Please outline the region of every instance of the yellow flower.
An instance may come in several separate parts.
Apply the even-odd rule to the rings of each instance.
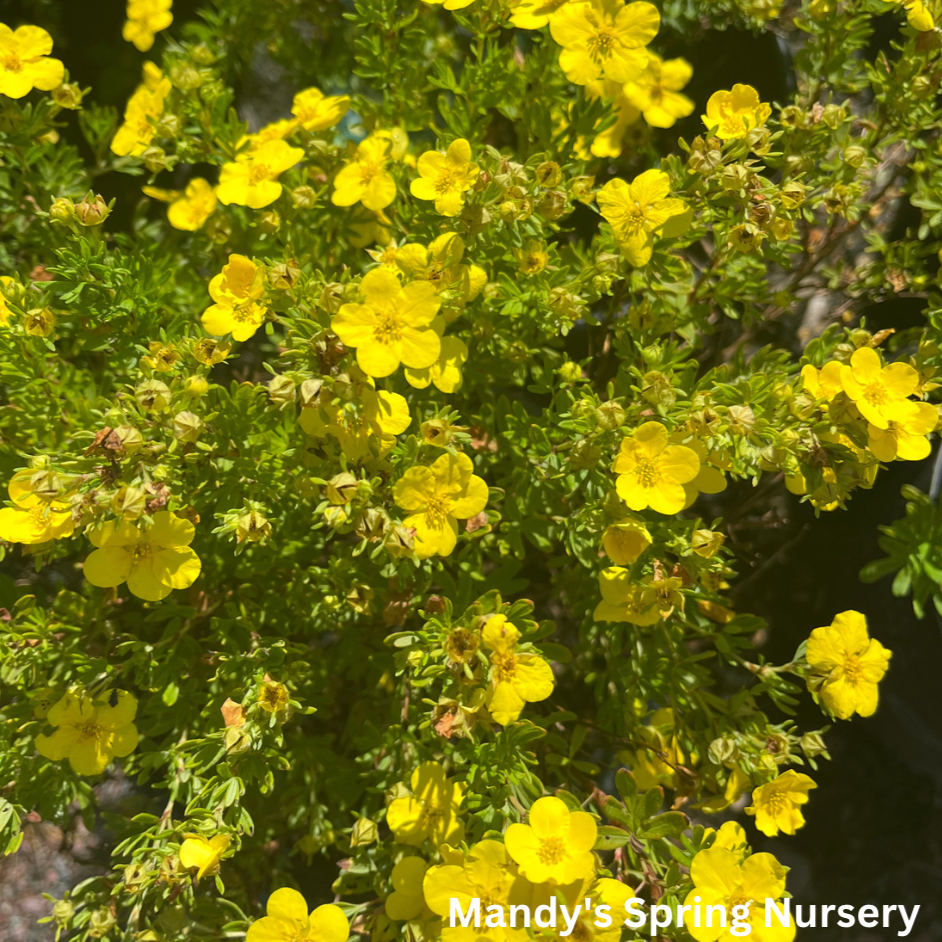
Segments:
[[[357,390],[353,401],[345,405],[330,403],[321,408],[313,407],[302,408],[299,419],[300,426],[309,435],[320,439],[330,435],[338,441],[347,460],[360,461],[372,456],[383,457],[396,445],[396,436],[405,431],[412,421],[406,400],[399,394],[376,390],[363,384]]]
[[[756,817],[756,826],[761,832],[770,837],[776,837],[780,831],[789,835],[794,835],[796,830],[804,825],[805,821],[800,808],[809,800],[808,791],[818,786],[808,775],[789,769],[772,781],[764,784],[753,791],[753,805],[745,809],[746,813]]]
[[[602,76],[619,83],[630,82],[642,73],[649,59],[645,48],[656,36],[660,23],[660,13],[651,3],[633,2],[626,4],[621,0],[591,0],[587,2],[568,3],[551,17],[549,24],[552,37],[562,47],[559,62],[569,81],[582,86]]]
[[[227,358],[231,350],[231,344],[209,338],[201,338],[193,346],[193,357],[202,364],[211,366],[223,361]]]
[[[907,13],[907,20],[913,28],[921,32],[931,32],[935,27],[934,18],[925,0],[883,0],[888,3],[902,3]]]
[[[518,654],[515,649],[520,636],[519,631],[503,615],[495,614],[488,619],[482,632],[483,645],[491,650],[491,680],[484,700],[495,722],[505,726],[517,720],[526,703],[543,701],[552,694],[554,687],[554,677],[550,665],[538,654]]]
[[[23,98],[33,87],[48,92],[63,83],[64,67],[61,61],[48,57],[54,43],[48,32],[38,26],[24,25],[13,31],[7,24],[0,23],[0,94],[15,99]]]
[[[677,768],[686,765],[687,759],[681,748],[677,731],[679,724],[672,708],[661,708],[654,713],[647,725],[639,727],[634,734],[635,738],[646,747],[618,754],[618,759],[629,763],[639,789],[646,791],[659,785],[677,789],[681,783]]]
[[[127,21],[124,25],[122,35],[125,41],[132,42],[139,51],[144,52],[150,50],[153,45],[156,33],[165,29],[171,25],[173,18],[171,11],[172,0],[128,0],[126,13]]]
[[[885,430],[868,423],[868,448],[878,460],[886,462],[894,460],[922,460],[930,455],[931,447],[927,437],[936,427],[939,421],[939,414],[935,407],[925,402],[914,402],[907,400],[900,405],[896,418],[889,421]]]
[[[561,799],[554,797],[544,797],[537,800],[529,810],[527,824],[514,823],[510,825],[505,833],[506,850],[518,865],[522,874],[533,883],[551,882],[557,884],[565,884],[588,877],[595,870],[595,857],[592,851],[597,835],[597,825],[592,815],[581,811],[571,812]]]
[[[407,244],[395,249],[393,255],[394,267],[418,280],[431,282],[439,293],[452,289],[460,293],[461,302],[470,301],[482,291],[487,282],[486,273],[476,265],[462,264],[465,243],[456,233],[448,232],[439,236],[426,246],[416,243]]]
[[[143,82],[135,91],[129,100],[125,110],[123,123],[116,133],[110,147],[111,151],[118,156],[139,156],[147,150],[156,134],[156,123],[163,115],[166,98],[171,91],[171,82],[151,63],[145,63],[144,69]]]
[[[217,198],[215,188],[203,178],[194,178],[188,184],[182,197],[174,200],[168,208],[168,219],[172,227],[184,231],[198,231],[217,208]]]
[[[431,466],[415,466],[406,471],[394,487],[394,499],[397,505],[411,514],[403,522],[404,527],[415,529],[415,553],[421,560],[435,555],[447,556],[454,550],[457,540],[457,519],[469,519],[484,510],[488,499],[488,489],[484,480],[473,474],[473,464],[466,454],[448,454],[441,455]]]
[[[692,66],[684,59],[680,58],[664,61],[657,54],[649,53],[649,60],[644,72],[633,81],[625,85],[624,94],[628,102],[641,112],[647,125],[659,128],[671,128],[677,120],[689,116],[694,110],[694,101],[679,93],[689,82],[693,73]]]
[[[296,93],[293,100],[292,111],[298,125],[311,132],[325,130],[338,124],[350,108],[350,99],[347,95],[325,97],[323,93],[314,86]]]
[[[70,691],[49,709],[46,719],[56,730],[50,737],[40,733],[36,740],[36,748],[40,755],[54,761],[68,760],[73,771],[81,775],[98,775],[107,767],[115,756],[126,757],[137,747],[139,736],[134,721],[137,708],[137,700],[128,691],[114,690],[95,701],[80,692]]]
[[[384,906],[386,914],[393,920],[406,921],[422,916],[428,921],[433,915],[426,905],[423,893],[423,881],[429,865],[423,858],[415,856],[409,856],[399,861],[393,868],[390,876],[393,892],[386,898]]]
[[[616,491],[632,510],[639,511],[649,507],[660,513],[676,515],[687,503],[683,485],[696,477],[700,469],[700,461],[695,451],[683,445],[670,444],[666,428],[658,422],[646,422],[633,435],[622,440],[620,450],[612,469],[619,475],[616,481]]]
[[[702,116],[702,120],[708,129],[715,131],[717,137],[723,140],[744,139],[750,131],[765,124],[771,113],[770,105],[760,101],[757,91],[749,85],[735,84],[730,91],[723,90],[715,92],[707,102],[707,114]]]
[[[836,615],[830,626],[817,628],[812,631],[806,649],[806,660],[814,672],[809,681],[809,689],[816,692],[827,708],[839,719],[849,719],[855,712],[864,717],[873,715],[877,709],[879,697],[878,685],[888,668],[892,653],[877,640],[869,637],[865,616],[858,612],[851,610]]]
[[[602,214],[612,227],[614,237],[629,263],[640,268],[650,260],[653,251],[654,235],[664,235],[663,229],[671,221],[683,216],[688,207],[681,199],[669,198],[670,178],[665,172],[652,169],[640,174],[630,183],[620,179],[610,180],[597,194],[596,199]]]
[[[232,333],[233,339],[242,342],[253,336],[265,319],[267,309],[264,304],[258,303],[264,292],[264,269],[244,256],[233,253],[219,275],[214,276],[209,285],[209,292],[215,303],[202,314],[201,323],[208,333],[218,336]]]
[[[801,372],[803,390],[816,399],[823,399],[829,401],[843,391],[841,380],[841,365],[837,360],[826,363],[820,370],[809,364],[803,367]]]
[[[618,566],[629,565],[637,560],[640,556],[652,543],[651,535],[643,524],[631,518],[623,518],[607,528],[602,535],[602,543],[607,556]]]
[[[716,834],[712,847],[721,847],[731,851],[741,858],[747,856],[748,843],[746,831],[737,821],[727,821],[716,831],[710,827],[704,830],[704,840],[711,832]]]
[[[24,322],[24,328],[27,334],[44,338],[49,336],[53,331],[56,321],[56,315],[48,308],[36,309],[27,312]]]
[[[229,835],[217,835],[210,839],[198,833],[191,833],[186,835],[179,854],[181,864],[185,869],[198,868],[197,881],[207,875],[213,875],[218,871],[222,856],[229,847],[230,839]]]
[[[14,284],[14,279],[9,276],[0,276],[0,326],[6,326],[11,318],[13,313],[10,309],[7,301],[2,292],[2,289],[10,285]]]
[[[423,0],[423,2],[433,5],[442,5],[445,10],[453,10],[462,9],[470,5],[475,0]]]
[[[739,855],[726,847],[714,845],[698,852],[691,863],[690,876],[695,885],[683,903],[691,907],[684,919],[685,928],[697,942],[737,942],[742,936],[733,931],[732,922],[742,915],[742,910],[734,908],[748,903],[748,915],[740,921],[749,927],[750,937],[758,942],[791,942],[795,936],[794,923],[784,928],[773,916],[771,929],[765,926],[766,900],[779,901],[784,894],[786,869],[769,853],[758,853],[741,860]],[[726,914],[715,913],[714,906],[725,908]]]
[[[118,522],[112,521],[99,528],[88,530],[89,538],[96,548],[85,560],[84,575],[92,585],[105,588],[116,587],[126,581],[132,594],[145,600],[154,601],[165,598],[173,589],[189,587],[200,574],[201,560],[189,546],[195,536],[195,528],[191,522],[167,511],[159,511],[153,515],[153,526],[143,530],[126,521]]]
[[[385,269],[375,269],[366,274],[360,284],[365,303],[343,305],[333,319],[332,328],[345,345],[356,349],[357,362],[363,371],[373,377],[384,377],[394,373],[401,363],[413,369],[427,369],[439,359],[441,343],[438,333],[430,327],[441,305],[434,286],[425,282],[414,282],[402,288],[395,274]]]
[[[304,156],[303,149],[289,146],[284,140],[277,139],[266,142],[253,151],[238,155],[235,162],[225,163],[222,168],[216,194],[221,203],[243,205],[255,209],[264,208],[279,198],[283,189],[278,177],[299,162]]]
[[[436,388],[445,393],[454,393],[462,384],[462,367],[468,357],[468,348],[464,341],[454,336],[442,336],[445,326],[445,318],[440,316],[432,322],[432,327],[439,335],[441,342],[440,358],[428,368],[420,370],[406,368],[403,373],[407,381],[412,387],[423,389],[434,383]]]
[[[266,681],[261,686],[257,699],[262,708],[268,713],[279,713],[285,710],[290,700],[290,693],[284,684],[270,681]]]
[[[15,473],[8,486],[9,496],[15,506],[0,509],[0,538],[9,542],[33,545],[71,536],[74,528],[67,492],[62,493],[54,474],[50,477],[48,472],[26,469]]]
[[[330,200],[333,204],[339,206],[349,206],[359,202],[366,208],[378,212],[393,203],[396,195],[396,183],[386,168],[390,155],[391,144],[388,139],[374,135],[360,142],[356,149],[354,157],[337,174],[334,181],[335,188]]]
[[[333,904],[321,905],[309,913],[305,899],[298,891],[285,887],[274,891],[268,899],[266,907],[267,915],[252,923],[245,936],[245,942],[346,942],[350,933],[349,921],[340,907]]]
[[[141,363],[151,369],[161,372],[171,371],[177,363],[181,360],[181,356],[173,345],[166,345],[159,341],[151,341],[149,345],[149,355],[142,357]]]
[[[522,942],[527,938],[525,930],[510,928],[509,904],[527,905],[532,901],[533,886],[518,875],[516,866],[509,860],[506,846],[494,840],[484,840],[474,845],[467,854],[453,853],[445,858],[446,864],[429,868],[423,881],[423,892],[427,904],[434,913],[446,918],[450,915],[451,900],[455,898],[465,912],[475,899],[482,900],[482,915],[485,906],[498,906],[502,908],[503,926],[491,926],[482,918],[480,928],[456,926],[450,927],[444,920],[441,931],[442,942],[475,942],[480,939],[489,942]]]
[[[464,139],[457,139],[451,143],[445,155],[438,151],[427,151],[420,156],[417,163],[419,177],[411,182],[410,191],[417,199],[434,200],[436,213],[450,217],[457,215],[465,204],[463,194],[473,186],[479,175],[479,166],[471,161],[471,150],[469,142]]]
[[[556,12],[565,6],[570,0],[522,0],[511,7],[512,16],[509,21],[516,27],[526,29],[539,29],[548,24]]]
[[[907,397],[915,393],[919,382],[919,373],[911,366],[901,362],[895,362],[883,367],[879,354],[873,348],[863,347],[856,350],[851,357],[850,364],[841,364],[841,382],[845,393],[855,404],[865,419],[877,429],[887,429],[891,421],[897,420],[906,408],[903,404],[907,401]]]
[[[462,840],[465,828],[457,816],[464,797],[465,785],[448,778],[440,765],[432,760],[420,764],[413,772],[410,779],[412,796],[397,798],[391,802],[387,810],[386,819],[395,839],[399,843],[420,846],[429,839],[436,848],[442,843],[457,844]]]
[[[626,622],[639,626],[648,626],[658,621],[661,617],[656,604],[656,598],[649,589],[634,582],[631,578],[629,570],[621,567],[609,567],[599,573],[599,585],[602,598],[593,612],[593,621]]]
[[[640,120],[641,112],[627,99],[624,90],[630,86],[608,79],[603,79],[588,83],[585,87],[586,96],[591,99],[603,98],[609,101],[615,120],[608,128],[596,134],[587,152],[584,139],[579,137],[575,149],[577,154],[582,159],[588,160],[591,156],[616,158],[622,153],[629,130]]]
[[[514,249],[514,255],[517,260],[519,272],[527,276],[531,276],[542,272],[547,266],[549,260],[548,255],[543,245],[538,240],[530,240],[526,249]]]

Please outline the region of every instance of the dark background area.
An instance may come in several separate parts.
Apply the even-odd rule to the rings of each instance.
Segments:
[[[908,482],[928,491],[932,458],[920,463],[898,462],[880,474],[873,490],[855,492],[848,512],[828,512],[815,522],[812,508],[777,487],[753,517],[748,507],[754,492],[746,485],[735,485],[709,503],[729,526],[741,576],[735,591],[736,608],[763,616],[770,624],[769,640],[762,651],[772,662],[786,662],[814,627],[829,624],[836,612],[855,608],[867,616],[872,634],[893,650],[892,666],[881,687],[882,705],[875,718],[835,724],[827,739],[834,761],[822,763],[807,811],[807,827],[792,838],[765,839],[745,820],[756,850],[769,850],[792,869],[788,886],[799,903],[921,905],[912,942],[936,942],[942,938],[942,699],[942,625],[933,615],[917,622],[907,599],[893,599],[889,579],[865,586],[857,576],[862,566],[883,555],[877,545],[878,527],[904,515],[900,487]],[[121,39],[125,0],[0,0],[0,20],[13,27],[29,21],[53,33],[56,55],[66,62],[74,82],[93,87],[94,102],[121,110],[140,78],[141,63],[148,57],[159,61],[160,36],[152,53],[142,54]],[[682,40],[666,36],[658,48],[667,57],[682,55],[694,65],[694,79],[688,91],[697,101],[693,115],[669,131],[658,132],[660,144],[669,149],[679,134],[689,140],[702,130],[699,118],[711,91],[744,81],[757,87],[763,100],[783,101],[796,87],[788,50],[773,34],[708,30]],[[869,942],[897,937],[897,929],[811,929],[800,931],[799,938]],[[870,328],[910,326],[913,311],[893,301],[870,312]],[[106,198],[139,195],[140,178],[110,174],[95,182]],[[881,17],[871,52],[886,50],[899,25],[899,16]],[[36,927],[31,919],[20,923],[15,939],[51,939],[51,927]],[[800,728],[820,727],[822,715],[806,697],[797,718]],[[185,20],[197,7],[195,0],[174,0],[176,21]],[[784,320],[774,328],[795,334],[799,323]],[[63,135],[81,144],[73,121]],[[0,885],[13,872],[0,869]],[[41,888],[60,893],[63,888],[50,884]]]

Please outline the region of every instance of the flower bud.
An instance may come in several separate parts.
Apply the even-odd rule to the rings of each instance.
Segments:
[[[756,417],[752,409],[747,405],[735,405],[728,408],[728,415],[729,429],[733,434],[740,435],[748,435],[754,427],[756,422]]]
[[[817,732],[810,732],[803,735],[800,741],[800,747],[807,758],[813,758],[822,755],[828,759],[828,751],[822,736]]]
[[[172,113],[165,113],[159,119],[156,124],[156,131],[155,136],[159,138],[174,138],[181,133],[183,126],[181,119],[176,115]]]
[[[784,184],[781,190],[780,198],[783,206],[788,209],[796,209],[802,205],[806,197],[807,189],[802,183],[796,180],[792,180]]]
[[[169,387],[159,380],[150,379],[140,384],[135,391],[135,399],[142,408],[149,411],[163,412],[169,409],[172,397]]]
[[[269,210],[261,214],[258,224],[259,228],[263,233],[272,234],[278,231],[282,222],[279,214],[273,210]]]
[[[624,424],[626,417],[625,411],[621,404],[614,400],[610,400],[602,403],[596,411],[597,422],[601,428],[607,431],[613,430]]]
[[[281,374],[273,377],[269,383],[267,389],[269,398],[272,403],[283,406],[294,402],[297,395],[297,390],[294,380],[288,376]]]
[[[574,467],[582,469],[590,469],[595,467],[601,458],[602,451],[601,447],[588,440],[584,439],[575,443],[569,453],[569,462]]]
[[[310,378],[302,382],[299,389],[300,399],[303,406],[311,406],[316,402],[323,387],[323,380],[319,378]]]
[[[583,377],[583,371],[579,364],[572,361],[566,361],[557,371],[561,381],[567,384],[574,384],[580,381]]]
[[[288,290],[292,288],[297,284],[300,277],[300,268],[295,259],[292,258],[283,263],[279,263],[268,268],[268,280],[271,287],[276,290]]]
[[[543,218],[549,221],[553,221],[563,216],[568,211],[568,201],[565,193],[560,190],[553,190],[548,191],[542,195],[536,206],[536,212]]]
[[[710,761],[716,765],[722,765],[731,760],[736,753],[737,749],[735,741],[728,737],[722,737],[713,740],[708,747],[708,754]]]
[[[81,225],[91,227],[101,225],[110,213],[110,209],[102,197],[89,191],[80,203],[76,204],[75,209],[77,218]]]
[[[553,161],[547,161],[542,163],[536,168],[535,177],[537,184],[542,187],[551,188],[558,186],[562,178],[562,174],[559,165]]]
[[[51,96],[54,101],[59,107],[70,110],[75,110],[80,109],[83,95],[80,87],[71,83],[64,83],[51,91]]]
[[[858,145],[849,145],[843,149],[843,158],[846,163],[855,168],[859,168],[865,160],[867,155],[866,149]]]
[[[197,89],[203,82],[203,77],[200,72],[191,63],[181,63],[171,67],[169,71],[169,78],[172,85],[177,88],[186,91]]]
[[[155,146],[150,146],[145,150],[141,156],[146,168],[152,173],[156,174],[167,168],[168,164],[166,152],[162,148]]]
[[[304,209],[313,209],[317,203],[317,193],[313,188],[307,185],[302,185],[290,190],[290,197],[295,208]]]
[[[414,552],[414,529],[397,524],[390,528],[383,543],[383,548],[395,559],[412,556]]]
[[[352,830],[351,839],[351,846],[354,847],[366,846],[375,842],[378,836],[378,829],[376,823],[365,817],[361,817],[355,823]]]
[[[174,438],[185,443],[193,443],[197,441],[204,428],[204,424],[200,417],[193,413],[188,411],[183,411],[176,414],[173,419],[173,432]]]
[[[271,537],[272,527],[267,518],[257,511],[249,511],[239,517],[236,526],[236,535],[237,543],[250,542],[265,542]]]
[[[103,906],[95,910],[91,913],[88,925],[87,933],[90,938],[105,938],[117,924],[117,919],[108,907]]]
[[[110,503],[111,509],[115,515],[128,520],[135,520],[144,514],[146,509],[146,494],[141,488],[134,486],[121,486],[114,495]]]
[[[570,189],[571,197],[576,200],[587,203],[592,201],[593,195],[593,191],[595,180],[595,176],[581,176],[575,178],[572,182]]]
[[[143,437],[140,431],[133,426],[123,425],[113,428],[112,434],[116,439],[121,449],[127,454],[132,454],[138,451],[143,445]]]
[[[54,200],[49,212],[51,219],[60,223],[67,223],[71,221],[75,218],[75,206],[71,199],[61,197]]]
[[[342,505],[350,503],[357,494],[358,481],[350,472],[344,472],[336,475],[328,481],[326,488],[327,499],[333,504]]]

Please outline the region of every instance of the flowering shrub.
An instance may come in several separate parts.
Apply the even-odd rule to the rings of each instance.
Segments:
[[[0,331],[3,597],[0,685],[0,852],[16,852],[31,812],[64,826],[97,812],[102,776],[120,778],[140,796],[140,814],[113,822],[112,870],[83,882],[47,917],[71,939],[167,940],[243,936],[250,942],[437,940],[451,899],[487,898],[494,906],[590,897],[618,907],[634,894],[663,905],[783,897],[787,869],[749,841],[802,828],[831,722],[873,715],[891,655],[861,612],[836,612],[782,665],[766,660],[762,619],[737,609],[730,592],[742,561],[720,515],[725,490],[763,506],[786,489],[820,513],[846,513],[889,463],[926,459],[940,415],[931,398],[940,364],[941,159],[933,136],[941,71],[935,2],[732,0],[429,0],[316,5],[288,0],[214,0],[188,19],[167,0],[129,0],[123,38],[144,54],[121,116],[72,80],[64,40],[33,23],[0,24]],[[764,101],[756,87],[702,88],[689,61],[667,55],[708,23],[784,35],[793,53],[799,89],[789,101]],[[888,557],[866,567],[864,579],[896,573],[892,591],[942,611],[939,497],[907,487],[908,515],[883,534]],[[239,95],[261,53],[277,67],[290,105],[249,125]],[[868,330],[863,306],[895,294],[921,299],[918,324],[900,332]],[[892,18],[899,35],[875,60],[869,50],[876,17]],[[820,706],[822,729],[799,728],[791,717],[803,696]],[[828,300],[827,313],[790,332],[811,296]],[[619,939],[584,916],[579,938]],[[905,231],[888,228],[892,205],[913,210]],[[745,811],[744,826],[712,817],[729,808]],[[482,933],[496,942],[522,933],[493,927]]]

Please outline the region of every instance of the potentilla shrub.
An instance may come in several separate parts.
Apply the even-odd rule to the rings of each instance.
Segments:
[[[0,513],[4,560],[0,694],[0,849],[16,852],[28,819],[93,826],[111,783],[106,846],[112,865],[49,906],[56,938],[166,941],[247,936],[248,942],[472,939],[475,930],[441,928],[452,896],[497,904],[550,899],[680,903],[695,893],[724,905],[787,893],[785,870],[770,854],[749,856],[755,835],[794,835],[833,721],[873,715],[890,655],[859,611],[835,611],[783,665],[762,657],[765,624],[732,603],[738,555],[716,510],[730,487],[764,514],[786,489],[822,513],[844,513],[890,462],[925,459],[940,415],[930,400],[940,361],[938,84],[942,78],[935,2],[704,0],[554,2],[214,0],[187,21],[165,0],[130,0],[123,38],[140,50],[136,87],[120,115],[70,78],[66,39],[29,22],[0,25],[0,455],[9,497]],[[678,49],[709,26],[780,35],[794,58],[795,96],[775,103],[744,82],[708,89]],[[933,499],[909,487],[910,509],[865,577],[899,571],[893,588],[922,611],[939,594],[941,522]],[[901,294],[922,299],[918,327],[872,333],[858,316],[865,304]],[[247,124],[238,93],[258,69],[277,70],[286,107],[252,100],[268,124]],[[800,729],[789,715],[808,696],[821,707],[823,729]],[[586,919],[577,936],[618,940]],[[744,825],[712,817],[734,806],[746,812]],[[873,54],[876,18],[892,36]],[[494,942],[528,933],[490,928]]]

